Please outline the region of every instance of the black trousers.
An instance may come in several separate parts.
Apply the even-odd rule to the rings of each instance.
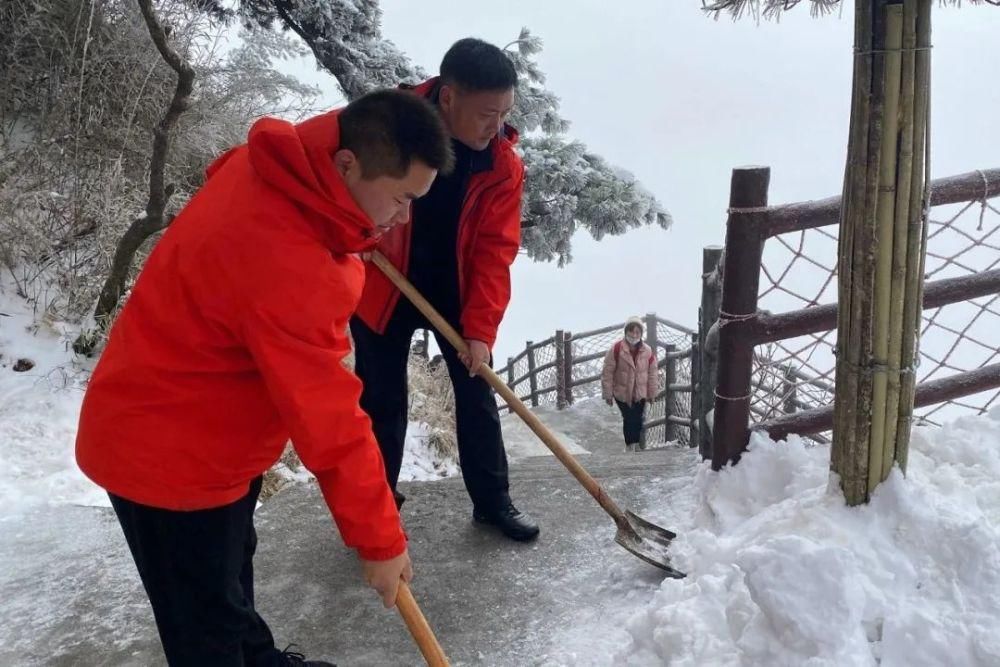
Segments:
[[[279,664],[280,653],[276,650],[270,629],[254,609],[253,571],[252,560],[256,547],[253,513],[263,478],[257,477],[247,495],[231,504],[211,509],[185,512],[149,507],[109,494],[151,604],[163,648],[169,665],[187,667],[261,667]]]
[[[616,399],[617,404],[621,412],[623,419],[623,433],[626,445],[640,444],[642,432],[645,408],[645,400],[641,400],[631,405],[625,403]]]
[[[390,486],[395,491],[401,469],[408,418],[408,391],[407,368],[412,336],[418,328],[432,328],[409,302],[402,298],[396,308],[384,334],[379,335],[355,317],[350,324],[355,346],[355,371],[364,384],[360,405],[372,419],[374,432],[382,453]],[[461,469],[466,487],[475,507],[488,511],[509,503],[508,465],[495,398],[491,387],[480,376],[470,377],[455,348],[442,336],[435,333],[454,388],[457,438]],[[454,327],[456,317],[448,317]],[[403,499],[397,492],[397,502]]]

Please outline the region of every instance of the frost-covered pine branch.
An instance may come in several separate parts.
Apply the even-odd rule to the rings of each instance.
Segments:
[[[526,190],[523,202],[524,249],[532,259],[557,261],[562,265],[572,260],[571,243],[575,231],[586,230],[597,240],[608,234],[620,234],[635,227],[652,224],[667,228],[672,220],[659,202],[627,171],[613,167],[578,143],[565,137],[570,124],[559,112],[559,97],[545,87],[545,76],[535,60],[544,43],[526,27],[505,47],[520,76],[512,122],[522,135],[521,149],[527,171]],[[428,76],[381,34],[381,12],[377,0],[273,0],[272,6],[277,17],[307,43],[321,65],[335,77],[349,100],[376,88],[416,82]],[[266,24],[267,12],[259,9],[253,19]]]
[[[777,20],[785,12],[804,2],[810,6],[810,11],[813,16],[822,16],[843,8],[842,0],[702,0],[703,9],[717,19],[724,13],[729,14],[734,20],[749,16],[758,21],[762,18],[770,20]],[[1000,0],[964,0],[972,5],[981,4],[1000,6]],[[961,6],[963,0],[938,0],[941,5]]]

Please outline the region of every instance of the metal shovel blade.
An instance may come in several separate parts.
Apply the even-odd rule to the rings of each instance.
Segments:
[[[631,553],[644,561],[665,571],[668,577],[680,579],[687,575],[671,567],[668,550],[671,542],[677,535],[673,532],[656,525],[640,517],[629,510],[625,510],[624,515],[627,522],[625,526],[619,525],[615,538],[616,542]]]

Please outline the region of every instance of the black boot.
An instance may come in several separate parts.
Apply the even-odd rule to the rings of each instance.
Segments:
[[[474,508],[473,518],[476,522],[495,526],[505,535],[513,540],[525,542],[533,540],[539,535],[540,529],[529,516],[519,511],[510,501],[494,510]]]

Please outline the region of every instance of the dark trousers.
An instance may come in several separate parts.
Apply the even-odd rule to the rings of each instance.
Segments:
[[[401,299],[383,335],[379,335],[355,317],[350,324],[355,346],[355,371],[364,384],[360,405],[372,419],[374,432],[382,453],[390,486],[395,491],[401,469],[408,418],[408,396],[407,365],[413,333],[419,328],[432,328],[410,303]],[[435,332],[454,390],[458,449],[461,468],[466,487],[474,506],[488,511],[509,502],[508,466],[494,394],[487,382],[478,376],[470,377],[453,346]],[[403,498],[397,494],[397,502]]]
[[[252,484],[247,495],[232,504],[212,509],[185,512],[149,507],[109,494],[151,604],[163,648],[169,665],[188,667],[223,667],[266,666],[278,664],[279,657],[269,628],[254,608],[253,573],[252,560],[256,547],[253,513],[262,482],[259,476]]]
[[[645,400],[641,400],[631,405],[631,406],[621,401],[616,400],[618,406],[621,412],[623,419],[623,433],[626,445],[641,444],[641,439],[645,408]]]

